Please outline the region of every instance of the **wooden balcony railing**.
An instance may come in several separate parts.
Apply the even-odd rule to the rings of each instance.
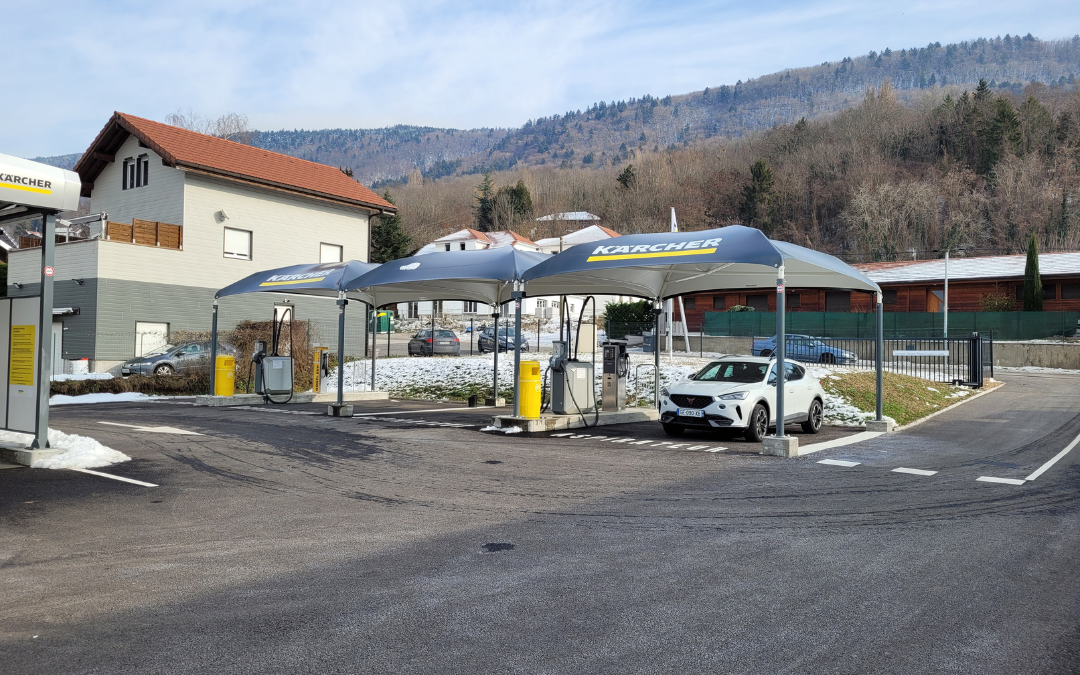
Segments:
[[[105,238],[114,241],[121,241],[146,246],[150,246],[178,250],[183,250],[183,227],[179,225],[137,219],[133,219],[132,224],[121,223],[109,221],[106,226]]]

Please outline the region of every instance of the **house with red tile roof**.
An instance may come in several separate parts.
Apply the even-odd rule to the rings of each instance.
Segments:
[[[508,230],[484,233],[469,227],[438,238],[417,251],[417,255],[441,251],[478,250],[511,246],[521,251],[541,252],[540,246],[518,233]]]
[[[208,330],[215,291],[257,271],[296,264],[368,259],[371,217],[396,212],[396,207],[336,168],[118,112],[112,116],[74,167],[82,181],[82,196],[89,198],[91,211],[108,214],[87,239],[56,245],[56,305],[81,308],[78,314],[64,319],[62,356],[68,360],[88,358],[93,371],[115,370],[120,363],[171,342],[178,332]],[[224,329],[244,319],[268,320],[274,315],[277,296],[260,294],[222,299],[218,320]],[[9,295],[35,294],[41,250],[12,251],[9,257]],[[333,326],[338,312],[333,302],[314,298],[293,299],[295,318]],[[352,312],[346,348],[362,354],[364,322],[362,312]],[[336,330],[326,329],[323,342],[336,340]]]

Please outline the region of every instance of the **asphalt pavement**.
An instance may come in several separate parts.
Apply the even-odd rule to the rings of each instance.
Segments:
[[[670,440],[654,425],[625,425],[530,436],[483,432],[492,411],[442,403],[390,401],[360,404],[357,419],[328,418],[315,406],[196,409],[188,400],[55,408],[53,426],[93,437],[134,459],[101,471],[159,485],[152,488],[69,471],[0,470],[0,662],[5,673],[504,673],[1072,673],[1080,671],[1080,575],[1075,567],[1080,539],[1080,451],[1060,454],[1080,433],[1080,375],[1000,374],[1007,386],[906,431],[789,460],[761,456],[747,442],[701,434]],[[830,429],[812,441],[841,438],[851,431]],[[154,426],[199,434],[155,433]]]

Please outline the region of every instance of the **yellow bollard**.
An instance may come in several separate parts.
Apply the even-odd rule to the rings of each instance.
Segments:
[[[235,361],[234,356],[228,355],[218,355],[216,359],[215,374],[215,388],[214,395],[221,396],[233,396],[235,387]]]
[[[521,361],[520,366],[520,393],[521,399],[519,407],[520,416],[529,419],[538,419],[541,411],[542,383],[540,363],[535,361]]]

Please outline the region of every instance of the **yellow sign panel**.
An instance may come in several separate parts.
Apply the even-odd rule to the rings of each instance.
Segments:
[[[9,371],[9,385],[33,386],[34,381],[35,341],[36,325],[12,325],[11,330],[11,357]]]

